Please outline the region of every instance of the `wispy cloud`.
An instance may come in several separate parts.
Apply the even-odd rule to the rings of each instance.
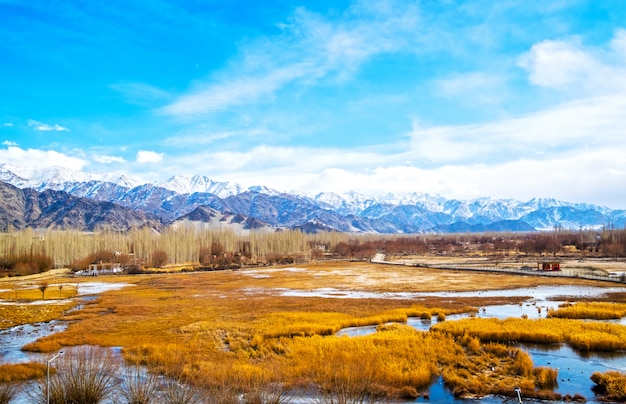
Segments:
[[[33,120],[28,120],[28,125],[36,130],[41,131],[69,131],[69,129],[58,124],[51,125],[49,124],[43,123]]]
[[[162,143],[165,147],[196,149],[199,147],[217,143],[222,143],[227,140],[236,138],[239,143],[244,137],[248,139],[263,135],[270,135],[268,131],[261,128],[255,128],[247,130],[217,131],[209,125],[205,126],[201,126],[194,128],[190,131],[184,131],[179,134],[165,138]]]
[[[10,122],[7,122],[2,125],[5,127],[13,127],[14,125],[14,124]]]
[[[128,83],[116,83],[109,86],[111,89],[121,94],[125,101],[132,104],[151,107],[160,103],[169,101],[172,97],[170,93],[160,88],[144,83],[135,82],[135,83],[130,82]]]
[[[354,74],[361,64],[378,54],[407,49],[415,36],[410,35],[419,19],[417,9],[413,6],[398,2],[391,6],[374,8],[364,2],[355,4],[343,19],[331,21],[304,8],[297,8],[285,24],[279,24],[281,35],[254,40],[242,47],[240,56],[231,62],[226,70],[196,85],[173,102],[160,109],[164,114],[182,117],[194,116],[227,109],[232,107],[270,100],[277,91],[292,83],[307,86],[323,78],[342,80]]]
[[[102,155],[93,155],[92,157],[94,161],[105,164],[120,163],[124,163],[127,161],[123,158],[118,156]]]
[[[13,141],[9,141],[7,140],[8,141],[4,141],[1,143],[5,146],[9,146],[10,147],[14,146],[18,146],[18,143],[17,143]]]

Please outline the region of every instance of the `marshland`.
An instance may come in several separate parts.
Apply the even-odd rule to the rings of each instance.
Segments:
[[[129,392],[151,392],[145,402],[270,403],[304,402],[327,403],[445,401],[470,399],[485,402],[517,399],[517,387],[522,397],[562,401],[623,400],[626,364],[626,326],[622,322],[626,309],[626,285],[568,277],[521,276],[516,274],[436,269],[442,261],[487,261],[501,265],[532,265],[547,260],[582,266],[591,271],[619,272],[625,269],[615,246],[607,250],[601,240],[625,240],[624,231],[517,235],[397,236],[358,236],[334,233],[311,235],[295,232],[238,235],[226,232],[199,232],[182,229],[159,235],[143,229],[129,233],[17,232],[1,235],[6,277],[0,279],[1,339],[23,342],[1,352],[0,381],[11,402],[25,402],[46,392],[46,362],[60,351],[67,352],[53,361],[50,390],[54,402],[68,401],[64,388],[79,368],[103,377],[106,387],[94,402],[129,402]],[[123,264],[127,274],[77,278],[72,272],[103,261]],[[384,252],[386,260],[427,262],[432,265],[383,265],[367,261],[378,252]],[[529,249],[530,240],[540,246],[546,236],[553,242],[548,250]],[[584,363],[582,377],[572,372],[575,363]],[[68,268],[51,273],[41,266],[44,261],[51,267]]]

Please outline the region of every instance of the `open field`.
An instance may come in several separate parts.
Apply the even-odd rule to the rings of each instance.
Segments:
[[[386,262],[411,266],[439,268],[453,268],[480,269],[504,271],[508,270],[523,271],[533,275],[547,272],[538,270],[543,262],[558,262],[561,270],[546,275],[577,277],[600,278],[611,276],[616,277],[612,280],[620,279],[623,283],[624,274],[626,274],[626,261],[620,261],[603,258],[570,258],[566,257],[508,256],[504,257],[484,256],[435,256],[431,255],[417,256],[406,255],[400,256],[388,255],[384,257]]]
[[[557,279],[373,264],[362,262],[327,263],[208,272],[99,277],[98,282],[128,283],[129,287],[107,292],[63,318],[72,321],[67,330],[44,338],[25,347],[31,351],[52,352],[66,346],[88,345],[121,346],[126,361],[146,365],[151,371],[179,377],[203,387],[220,386],[243,392],[280,382],[285,389],[310,389],[313,385],[322,393],[340,390],[358,394],[395,397],[412,397],[422,392],[435,377],[442,375],[447,384],[459,395],[478,395],[504,391],[504,386],[522,386],[525,396],[549,397],[550,371],[534,368],[527,353],[462,334],[455,336],[446,332],[420,333],[405,326],[386,328],[369,337],[337,337],[332,334],[349,326],[406,322],[408,317],[428,318],[462,312],[472,312],[485,305],[523,302],[527,297],[450,297],[446,292],[507,289],[545,285],[599,285],[591,281],[562,278]],[[470,380],[462,372],[477,363],[494,371],[476,373]],[[519,327],[531,330],[544,324],[535,321],[520,319]],[[56,278],[51,283],[88,282],[94,279]],[[410,297],[415,292],[442,292],[441,296]],[[580,320],[568,320],[568,329],[575,334]],[[625,292],[614,298],[626,301]],[[16,306],[6,305],[7,311]]]

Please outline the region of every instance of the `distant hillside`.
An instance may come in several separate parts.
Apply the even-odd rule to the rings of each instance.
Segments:
[[[91,199],[75,197],[65,192],[49,190],[39,192],[32,189],[20,189],[12,185],[0,181],[0,230],[5,231],[11,226],[16,229],[30,228],[63,229],[75,229],[89,231],[104,228],[119,231],[123,231],[133,228],[147,226],[158,230],[163,227],[163,222],[158,218],[143,212],[123,207],[110,202],[102,202]]]

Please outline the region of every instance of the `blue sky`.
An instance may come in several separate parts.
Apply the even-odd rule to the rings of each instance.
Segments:
[[[420,192],[464,199],[485,196],[526,200],[535,197],[552,197],[573,202],[585,202],[626,209],[626,2],[597,0],[523,1],[263,1],[22,1],[0,0],[0,162],[20,167],[50,165],[88,172],[119,172],[148,181],[160,181],[174,175],[205,175],[215,180],[238,182],[245,186],[264,185],[280,190],[356,192],[377,195],[393,192]]]

